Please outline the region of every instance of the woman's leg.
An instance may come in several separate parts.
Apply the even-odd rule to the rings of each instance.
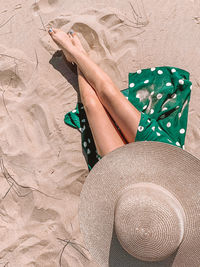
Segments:
[[[87,81],[84,76],[80,69],[77,66],[78,80],[81,100],[85,110],[90,127],[93,137],[98,154],[102,156],[102,157],[113,150],[127,143],[127,142],[120,133],[116,127],[112,119],[100,101],[95,91]],[[74,38],[74,43],[83,53],[87,54],[80,42],[78,38]],[[70,33],[70,38],[73,38]]]
[[[95,90],[100,100],[109,113],[113,119],[117,124],[128,142],[134,142],[136,135],[141,116],[141,113],[127,100],[105,72],[98,66],[86,55],[77,51],[74,55],[74,60],[83,73],[86,78]]]
[[[122,146],[127,143],[123,138],[117,129],[109,115],[101,103],[96,93],[87,81],[82,73],[78,67],[77,67],[79,87],[80,91],[81,100],[83,104],[91,130],[97,150],[98,154],[103,157],[105,155],[115,149]]]
[[[94,62],[88,56],[75,46],[70,38],[67,34],[62,31],[53,28],[51,35],[53,39],[58,45],[62,47],[63,51],[66,56],[67,60],[75,62],[80,69],[87,80],[95,90],[101,102],[105,107],[119,127],[128,142],[134,142],[136,135],[141,115],[141,114],[123,95],[107,74]]]

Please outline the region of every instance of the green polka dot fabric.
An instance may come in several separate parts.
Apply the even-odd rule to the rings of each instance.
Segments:
[[[184,149],[185,135],[186,135],[189,104],[192,86],[192,84],[189,79],[190,73],[182,69],[168,66],[164,66],[162,67],[156,67],[138,70],[137,72],[129,73],[129,87],[121,91],[124,96],[141,112],[141,117],[136,135],[135,142],[140,141],[155,141],[168,143]],[[85,111],[82,103],[77,103],[76,108],[66,114],[64,120],[66,124],[77,129],[81,132],[81,136],[83,152],[88,166],[89,172],[93,167],[102,157],[97,152]],[[123,135],[116,123],[115,123],[121,134]]]

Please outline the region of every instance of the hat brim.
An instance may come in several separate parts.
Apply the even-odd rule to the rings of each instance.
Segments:
[[[114,211],[115,203],[121,191],[126,187],[136,183],[145,182],[154,183],[163,187],[173,194],[181,204],[185,212],[186,217],[185,226],[184,239],[173,257],[173,262],[169,265],[160,265],[160,263],[152,263],[152,266],[174,266],[172,267],[200,266],[200,203],[199,199],[200,189],[200,160],[195,157],[188,152],[169,144],[154,141],[148,142],[133,142],[111,152],[105,156],[96,164],[87,177],[81,193],[79,211],[80,227],[86,246],[94,260],[102,267],[108,267],[112,261],[112,250],[117,251],[117,247],[113,248],[113,244],[120,246],[119,242],[113,242]],[[142,261],[138,260],[131,256],[132,262],[130,266],[130,259],[121,255],[123,258],[123,267],[134,266],[148,266]],[[166,259],[166,262],[170,260]]]

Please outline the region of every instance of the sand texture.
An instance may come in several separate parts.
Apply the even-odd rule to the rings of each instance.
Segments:
[[[68,31],[72,28],[76,31],[84,47],[94,61],[106,71],[121,90],[128,87],[128,73],[138,69],[165,65],[183,68],[190,72],[193,85],[189,113],[185,149],[197,157],[200,158],[200,20],[200,0],[155,0],[131,1],[132,8],[129,1],[93,0],[78,1],[66,0],[1,0],[0,11],[0,143],[1,161],[0,190],[0,266],[13,267],[67,267],[98,267],[85,247],[79,227],[78,209],[80,193],[88,172],[86,163],[82,152],[80,132],[64,124],[64,115],[69,111],[74,109],[79,98],[76,67],[65,61],[60,50],[51,39],[47,31],[49,25]]]

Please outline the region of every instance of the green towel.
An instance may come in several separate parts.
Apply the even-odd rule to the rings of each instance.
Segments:
[[[141,117],[136,135],[135,142],[140,141],[155,141],[168,143],[184,149],[185,135],[186,135],[188,114],[189,104],[192,84],[189,80],[190,73],[180,68],[165,66],[160,67],[150,68],[139,70],[133,73],[129,73],[129,87],[121,91],[124,96],[141,112]],[[91,131],[84,108],[82,103],[78,102],[75,109],[69,112],[65,115],[64,122],[69,125],[77,129],[81,132],[82,145],[84,154],[89,170],[90,171],[93,167],[101,158],[101,156],[97,152]],[[116,125],[120,132],[121,132],[117,124]]]

